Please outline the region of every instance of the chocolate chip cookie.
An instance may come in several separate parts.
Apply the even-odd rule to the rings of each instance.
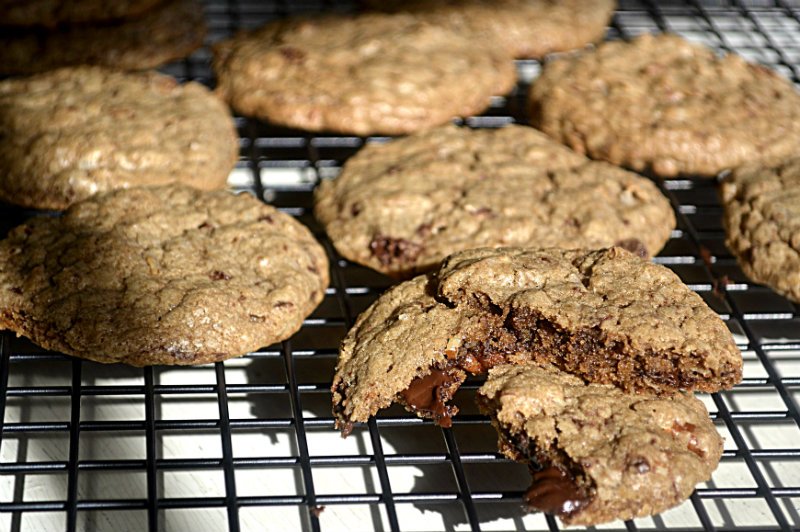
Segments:
[[[746,275],[757,282],[765,284],[793,301],[800,302],[800,158],[794,157],[782,161],[765,164],[755,163],[739,167],[723,179],[720,188],[723,203],[725,207],[724,224],[726,231],[726,244],[736,257],[740,266]]]
[[[530,363],[522,365],[505,365],[492,369],[486,382],[478,392],[478,403],[483,413],[490,415],[499,433],[499,448],[508,457],[529,465],[534,479],[525,496],[531,508],[559,516],[565,525],[593,525],[618,519],[626,520],[658,513],[678,505],[690,496],[696,484],[709,480],[721,457],[723,444],[702,402],[689,392],[674,392],[661,395],[626,393],[611,385],[585,383],[582,379],[557,370],[553,366]]]
[[[25,206],[44,209],[63,209],[75,201],[115,188],[181,181],[203,189],[223,188],[238,155],[238,138],[228,107],[202,85],[192,82],[179,84],[171,77],[155,72],[124,73],[99,67],[68,67],[43,74],[0,81],[0,199]]]
[[[139,187],[112,191],[74,204],[60,217],[36,217],[13,229],[0,244],[0,329],[11,329],[45,348],[105,363],[122,362],[137,366],[156,364],[202,364],[239,356],[291,336],[322,299],[328,283],[328,266],[324,251],[303,224],[246,194],[235,195],[225,190],[201,191],[179,183],[155,187]]]
[[[800,141],[800,97],[790,82],[764,66],[749,63],[733,53],[720,58],[710,49],[670,34],[645,34],[629,42],[617,41],[603,43],[594,50],[565,57],[547,63],[530,91],[530,112],[532,124],[576,150],[595,158],[668,177],[688,174],[712,177],[719,172],[762,157],[781,157],[793,154]]]
[[[113,1],[101,0],[3,0],[0,4],[0,23],[6,26],[19,26],[23,27],[40,26],[51,28],[64,24],[89,23],[106,22],[140,16],[163,0],[117,0]]]
[[[652,181],[609,164],[591,161],[532,128],[512,125],[497,129],[472,129],[446,125],[383,144],[371,143],[347,161],[336,180],[322,182],[315,192],[314,212],[342,256],[396,278],[407,278],[437,266],[445,256],[460,250],[485,246],[587,247],[594,248],[622,245],[645,256],[658,253],[669,238],[676,221],[671,206]]]
[[[260,29],[241,32],[231,39],[214,45],[214,67],[218,80],[217,92],[238,111],[282,125],[314,131],[326,131],[362,135],[377,133],[403,134],[446,122],[455,116],[465,116],[481,112],[490,104],[490,96],[507,93],[515,84],[516,70],[510,57],[488,45],[406,14],[366,14],[355,17],[331,15],[327,16],[292,18],[275,21]]]
[[[429,21],[450,27],[463,34],[471,34],[479,42],[491,42],[515,58],[538,58],[552,52],[571,50],[602,39],[616,4],[615,0],[570,0],[555,2],[548,0],[450,0],[444,1],[414,0],[394,2],[372,1],[366,3],[375,8],[409,12]]]
[[[202,45],[206,30],[201,3],[196,0],[168,0],[137,18],[109,23],[72,24],[55,28],[4,28],[0,35],[0,74],[9,75],[39,73],[65,66],[82,65],[98,65],[124,70],[140,70],[156,67],[173,60],[185,57]]]
[[[496,365],[534,361],[548,363],[591,382],[615,385],[629,391],[669,392],[680,389],[714,391],[730,388],[742,379],[742,358],[729,330],[715,312],[668,268],[645,260],[620,247],[598,250],[576,250],[523,248],[477,249],[452,254],[435,273],[419,276],[391,288],[361,315],[342,343],[333,386],[333,409],[337,427],[346,434],[355,422],[361,422],[396,400],[447,427],[457,408],[447,403],[468,374],[483,374]]]

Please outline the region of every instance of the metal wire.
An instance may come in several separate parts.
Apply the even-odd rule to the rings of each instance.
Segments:
[[[319,179],[334,176],[341,164],[364,144],[364,138],[308,134],[237,116],[242,152],[233,186],[272,203],[310,226],[327,250],[331,263],[331,285],[322,304],[293,339],[234,360],[207,367],[208,377],[193,368],[114,369],[42,350],[5,332],[0,339],[0,530],[116,528],[156,531],[198,528],[234,531],[272,529],[334,530],[339,529],[414,530],[560,529],[555,519],[521,511],[527,472],[498,454],[490,423],[469,405],[480,382],[469,380],[455,396],[462,410],[451,429],[439,429],[394,407],[355,429],[341,453],[335,440],[319,438],[333,434],[329,386],[340,338],[360,311],[390,285],[388,279],[339,258],[310,214],[311,192]],[[798,530],[800,491],[800,307],[745,278],[725,246],[715,182],[701,179],[655,180],[674,206],[679,226],[657,261],[673,269],[721,315],[734,333],[746,359],[744,382],[733,390],[707,398],[713,420],[728,439],[720,470],[678,512],[609,526],[616,530]],[[607,36],[628,38],[644,31],[677,31],[718,49],[757,58],[800,83],[800,5],[786,1],[622,1]],[[231,1],[207,0],[210,43],[229,36],[239,28],[258,26],[274,18],[305,11],[355,9],[353,4]],[[540,65],[535,61],[517,61],[523,80],[511,96],[497,99],[486,115],[465,120],[472,127],[493,127],[511,122],[528,123],[524,114],[526,87]],[[168,73],[212,85],[207,50],[165,68]],[[93,438],[131,439],[139,455],[91,454]],[[90,488],[95,474],[134,475],[133,485],[98,493]],[[33,211],[8,206],[0,209],[0,234],[25,220]],[[138,416],[92,417],[91,401],[100,401],[112,411],[132,404],[141,407]],[[217,451],[185,456],[170,449],[205,437]],[[65,451],[37,455],[38,439],[53,439]],[[208,411],[177,409],[177,416],[167,415],[172,405],[185,402],[211,405]],[[218,489],[200,490],[202,475],[218,475]],[[177,495],[169,476],[178,474],[189,495]],[[53,414],[40,419],[31,414],[45,401]],[[249,434],[260,438],[242,452],[241,444]],[[256,491],[246,481],[253,473],[262,479]],[[348,474],[364,486],[353,490]],[[284,440],[290,451],[275,451]],[[124,489],[142,488],[135,497]]]

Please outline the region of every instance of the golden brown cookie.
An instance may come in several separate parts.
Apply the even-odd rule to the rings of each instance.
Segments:
[[[156,67],[173,60],[185,57],[202,45],[206,30],[202,6],[197,0],[167,0],[140,17],[104,24],[74,24],[54,28],[4,28],[0,35],[0,74],[9,75],[39,73],[65,66],[80,65],[97,65],[124,70],[140,70]]]
[[[157,187],[139,187],[112,191],[74,204],[60,217],[37,217],[16,228],[0,244],[0,328],[13,330],[45,348],[105,363],[122,362],[137,366],[156,364],[202,364],[239,356],[286,338],[299,329],[305,317],[319,304],[328,284],[328,265],[324,251],[304,225],[247,194],[236,195],[224,190],[205,192],[184,185],[174,184]]]
[[[314,211],[339,252],[347,258],[396,278],[407,278],[437,266],[448,254],[465,249],[487,246],[577,247],[594,248],[622,245],[645,256],[657,254],[669,238],[676,221],[671,206],[652,181],[604,162],[593,162],[532,128],[512,125],[497,129],[474,129],[445,125],[386,143],[371,143],[347,161],[337,179],[321,182],[315,193]]]
[[[155,72],[124,73],[99,67],[68,67],[43,74],[0,81],[0,199],[25,206],[43,209],[62,209],[95,193],[118,188],[180,181],[204,189],[223,188],[238,155],[238,137],[228,107],[202,85],[192,82],[179,84],[171,77]]]
[[[18,26],[22,27],[39,26],[51,28],[64,24],[71,24],[108,22],[140,16],[164,0],[4,0],[0,4],[0,24],[7,26]]]
[[[376,9],[410,12],[423,19],[452,28],[461,34],[472,34],[477,41],[492,42],[500,49],[517,58],[539,58],[549,53],[576,49],[602,38],[616,6],[615,0],[564,0],[556,2],[549,0],[417,0],[392,2],[373,0],[365,3]]]
[[[447,122],[453,117],[479,113],[489,106],[491,95],[506,94],[516,81],[516,70],[510,57],[492,47],[409,15],[368,14],[354,17],[335,15],[293,18],[275,21],[260,29],[241,32],[231,39],[214,44],[215,58],[213,64],[218,80],[218,93],[238,111],[282,125],[314,131],[329,131],[359,135],[407,133]]]
[[[552,364],[592,382],[612,384],[629,391],[667,392],[682,389],[712,392],[730,388],[741,380],[743,360],[729,330],[719,316],[669,269],[616,247],[602,250],[575,250],[526,248],[474,249],[450,255],[436,272],[417,277],[391,288],[361,314],[343,341],[333,383],[333,410],[338,428],[346,434],[354,422],[362,422],[397,400],[424,417],[431,417],[447,427],[458,408],[447,403],[468,374],[483,374],[496,365],[534,361]]]
[[[747,276],[756,281],[767,285],[793,301],[800,302],[800,158],[794,157],[778,162],[749,164],[736,169],[722,180],[720,191],[725,209],[724,224],[726,231],[726,244],[736,257],[740,266]]]
[[[644,34],[629,42],[613,41],[601,44],[594,50],[563,57],[547,63],[530,91],[530,112],[532,124],[581,153],[640,171],[648,170],[665,177],[689,174],[712,177],[719,172],[759,158],[787,156],[794,153],[800,141],[800,96],[790,82],[764,66],[749,63],[733,53],[720,58],[710,49],[670,34]]]
[[[586,384],[582,379],[557,370],[552,365],[529,364],[498,366],[490,371],[487,381],[478,392],[477,400],[482,412],[490,416],[499,433],[499,448],[508,457],[529,465],[534,479],[525,496],[530,508],[557,515],[567,525],[593,525],[618,519],[626,520],[658,513],[678,505],[689,497],[697,484],[709,480],[721,457],[723,444],[702,402],[690,392],[677,392],[660,395],[627,393],[613,386],[601,384]]]

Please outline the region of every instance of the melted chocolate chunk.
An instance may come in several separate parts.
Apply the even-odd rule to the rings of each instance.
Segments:
[[[626,239],[615,242],[614,246],[620,247],[637,255],[643,258],[649,258],[649,253],[646,247],[643,242],[638,239],[634,238],[629,238],[631,239]]]
[[[590,501],[586,494],[576,483],[573,477],[556,466],[552,465],[533,474],[533,481],[525,496],[526,500],[531,507],[546,513],[562,516],[568,516],[584,508]]]
[[[399,392],[405,403],[411,410],[429,413],[443,428],[452,426],[451,418],[457,411],[457,407],[445,404],[450,400],[462,381],[458,376],[441,369],[434,368],[428,375],[414,379],[406,390]]]
[[[414,262],[421,253],[423,249],[421,245],[402,238],[395,238],[384,235],[376,235],[371,242],[369,247],[373,255],[385,266],[395,263],[405,264]]]

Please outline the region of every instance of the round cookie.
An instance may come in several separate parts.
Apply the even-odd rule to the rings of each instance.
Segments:
[[[445,28],[423,22],[411,15],[368,14],[355,17],[339,16],[300,17],[275,21],[260,29],[241,32],[229,40],[215,44],[213,66],[218,78],[217,92],[242,114],[255,116],[282,125],[314,131],[330,131],[355,135],[384,134],[403,134],[446,122],[455,116],[465,116],[481,112],[489,105],[491,96],[508,92],[516,81],[516,71],[510,56]]]
[[[739,167],[723,179],[720,190],[725,210],[723,221],[726,231],[726,244],[736,257],[740,266],[746,275],[757,282],[765,284],[795,302],[800,302],[800,158],[794,157],[783,161],[766,164],[755,163]]]
[[[123,73],[98,67],[68,67],[28,78],[14,78],[0,82],[0,199],[25,206],[46,209],[63,209],[75,201],[115,188],[182,181],[202,189],[223,188],[238,155],[238,138],[228,107],[202,85],[192,82],[179,85],[173,78],[156,72]]]
[[[487,246],[581,247],[594,248],[623,245],[644,255],[657,254],[669,238],[676,221],[670,204],[652,181],[607,163],[591,161],[530,127],[511,125],[498,129],[472,129],[446,125],[383,144],[371,143],[349,160],[336,180],[321,182],[315,193],[315,213],[339,252],[347,258],[397,278],[406,278],[434,267],[449,254],[464,249]]]
[[[790,82],[766,67],[748,63],[734,53],[720,58],[710,49],[670,34],[644,34],[629,42],[617,41],[602,43],[594,50],[554,60],[546,64],[541,75],[532,85],[529,100],[532,124],[581,153],[640,171],[647,170],[665,177],[684,175],[713,176],[719,172],[762,157],[781,157],[794,153],[800,140],[800,96]]]
[[[517,366],[507,365],[492,369],[486,382],[478,391],[477,400],[482,412],[490,416],[499,433],[499,448],[508,457],[530,465],[534,480],[525,498],[532,508],[559,516],[564,524],[590,526],[619,519],[626,520],[658,513],[678,505],[689,497],[697,484],[709,480],[722,455],[723,443],[702,402],[691,394],[678,392],[660,395],[626,393],[610,385],[584,383],[582,379],[559,371],[551,366],[531,363]]]
[[[450,27],[463,34],[471,34],[480,42],[491,42],[515,58],[539,58],[549,53],[576,49],[602,38],[616,6],[615,0],[568,0],[556,2],[549,0],[454,0],[440,1],[420,0],[392,2],[377,1],[364,2],[376,9],[410,12],[428,21]]]
[[[62,24],[90,23],[105,22],[139,16],[158,5],[162,0],[117,0],[113,1],[103,0],[3,0],[0,4],[0,20],[4,26],[40,26],[52,28]]]
[[[185,57],[202,45],[206,32],[202,6],[197,0],[168,0],[138,18],[105,24],[78,24],[58,27],[54,29],[38,28],[5,29],[0,36],[0,75],[32,74],[72,65],[98,65],[123,70],[139,70],[153,68],[174,60]]]
[[[457,409],[447,403],[468,374],[483,374],[496,365],[534,361],[548,363],[593,382],[615,385],[629,391],[670,391],[685,389],[711,392],[730,388],[741,380],[743,360],[731,334],[719,316],[668,268],[645,260],[617,247],[599,250],[577,250],[522,248],[483,248],[456,253],[447,258],[437,272],[419,276],[391,288],[361,314],[343,341],[332,387],[335,425],[347,435],[354,422],[362,422],[397,399],[419,415],[448,426]]]
[[[324,251],[302,223],[246,194],[235,195],[227,191],[202,191],[180,184],[116,190],[75,204],[60,217],[36,217],[17,227],[0,244],[0,329],[11,329],[45,348],[105,363],[122,362],[137,366],[156,364],[203,364],[239,356],[291,336],[322,299],[328,283],[328,265]]]

